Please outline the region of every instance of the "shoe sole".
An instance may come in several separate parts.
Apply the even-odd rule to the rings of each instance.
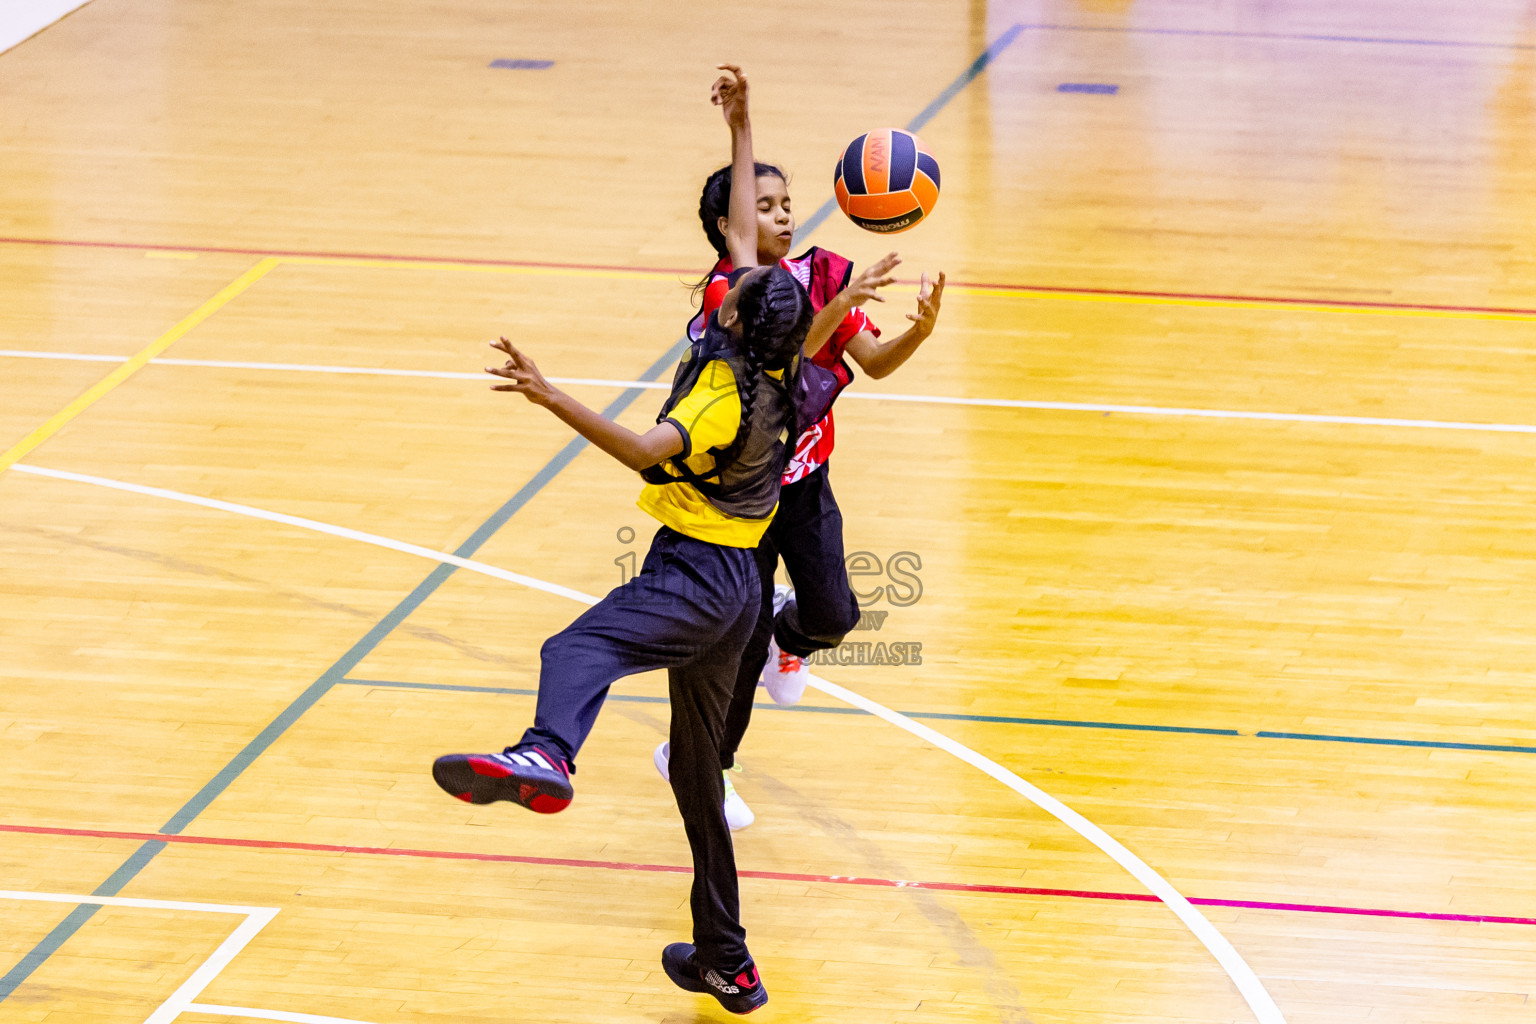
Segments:
[[[669,979],[678,987],[687,991],[713,996],[727,1012],[737,1015],[748,1015],[768,1002],[767,992],[759,984],[758,991],[760,999],[744,1009],[735,1009],[725,1001],[727,999],[700,979],[677,971],[664,953],[662,960],[662,966]],[[693,949],[687,943],[676,943],[667,947],[668,952],[678,946]]]
[[[565,809],[573,799],[574,791],[569,782],[521,775],[502,763],[484,755],[448,755],[435,760],[433,767],[433,779],[446,793],[473,804],[484,804],[502,800],[514,803],[540,814],[557,813]]]

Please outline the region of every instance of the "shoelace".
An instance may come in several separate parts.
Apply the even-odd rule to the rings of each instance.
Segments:
[[[779,657],[779,672],[786,673],[798,672],[803,666],[803,659],[799,657],[780,650]]]
[[[730,769],[722,771],[725,793],[727,798],[735,794],[735,788],[730,776],[731,772],[738,773],[742,773],[744,769],[739,762],[735,762]]]

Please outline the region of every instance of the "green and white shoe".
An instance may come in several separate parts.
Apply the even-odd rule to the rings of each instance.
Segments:
[[[730,776],[731,771],[724,771],[724,811],[728,827],[734,831],[745,829],[755,822],[755,815],[737,793]],[[739,771],[739,766],[735,766],[732,770]]]
[[[725,792],[723,807],[728,826],[733,831],[748,828],[755,820],[755,815],[736,791],[728,771],[722,771]],[[663,778],[670,781],[669,770],[669,762],[670,750],[669,743],[664,741],[653,750],[653,762]],[[740,766],[736,765],[732,770],[741,771]]]

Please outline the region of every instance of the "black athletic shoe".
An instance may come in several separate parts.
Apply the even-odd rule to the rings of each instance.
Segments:
[[[699,963],[694,945],[687,943],[672,943],[663,950],[662,965],[669,978],[679,987],[689,991],[710,994],[728,1011],[734,1014],[745,1015],[766,1004],[768,997],[754,964],[750,960],[742,970],[731,972],[736,976],[731,979],[715,969],[706,967]]]
[[[566,763],[554,758],[538,747],[509,748],[500,754],[452,754],[438,758],[433,765],[433,778],[445,792],[467,802],[482,804],[500,800],[511,801],[538,813],[555,813],[565,809],[571,803],[574,793]]]

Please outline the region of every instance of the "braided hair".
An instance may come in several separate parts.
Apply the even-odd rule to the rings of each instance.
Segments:
[[[729,216],[729,203],[732,181],[732,167],[728,165],[714,172],[706,179],[699,202],[699,215],[704,232],[712,247],[719,257],[724,258],[730,256],[727,242],[719,227],[719,218]],[[756,161],[754,168],[756,177],[771,176],[787,182],[787,177],[782,169],[774,165]],[[712,272],[707,274],[694,286],[693,291],[696,296],[702,292],[710,280]]]
[[[786,391],[789,412],[788,435],[791,446],[800,435],[794,409],[794,397],[800,365],[799,355],[813,318],[810,297],[789,272],[777,265],[743,283],[737,301],[748,373],[745,381],[739,382],[742,410],[737,434],[720,461],[728,461],[736,456],[745,440],[752,417],[759,382],[766,370],[783,370],[782,384]]]

